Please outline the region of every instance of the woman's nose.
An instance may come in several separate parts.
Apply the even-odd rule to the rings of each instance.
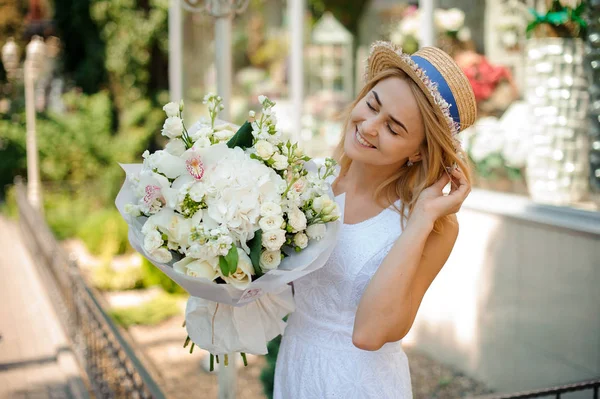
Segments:
[[[376,136],[377,132],[378,122],[376,117],[372,117],[364,120],[362,124],[361,134],[365,135]]]

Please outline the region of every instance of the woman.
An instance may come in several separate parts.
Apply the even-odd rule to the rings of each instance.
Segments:
[[[470,191],[469,174],[456,134],[474,122],[476,107],[473,91],[461,70],[447,54],[436,48],[424,48],[410,57],[388,43],[378,41],[372,47],[367,66],[367,83],[353,103],[345,124],[345,130],[336,154],[342,170],[333,185],[337,203],[345,210],[339,242],[324,268],[294,282],[296,311],[291,314],[281,345],[276,366],[274,399],[343,398],[412,398],[408,361],[399,341],[409,332],[425,292],[448,258],[459,232],[455,214]],[[450,181],[452,186],[447,196],[441,192]]]

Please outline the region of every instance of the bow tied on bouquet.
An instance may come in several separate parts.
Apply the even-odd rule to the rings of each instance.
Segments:
[[[168,103],[163,108],[167,116],[161,134],[170,139],[163,150],[143,152],[143,164],[121,164],[127,176],[115,203],[129,226],[129,239],[133,247],[190,294],[186,309],[187,344],[196,345],[211,352],[211,370],[215,356],[240,351],[245,363],[245,353],[265,354],[267,342],[283,332],[285,325],[282,319],[295,308],[289,283],[323,266],[333,250],[338,235],[340,212],[333,198],[330,184],[337,170],[334,160],[326,159],[319,167],[294,143],[284,141],[277,127],[272,100],[259,95],[262,110],[260,117],[250,110],[249,120],[240,127],[217,120],[217,113],[224,108],[220,96],[209,94],[203,98],[211,116],[200,120],[187,129],[182,118],[184,104]]]

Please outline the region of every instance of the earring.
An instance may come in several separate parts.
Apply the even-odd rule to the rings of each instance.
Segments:
[[[413,166],[413,162],[409,160],[408,161],[406,164],[407,167],[409,167]]]

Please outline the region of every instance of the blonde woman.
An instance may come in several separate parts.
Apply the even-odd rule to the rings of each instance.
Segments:
[[[469,170],[457,138],[459,132],[473,123],[476,115],[476,105],[472,89],[462,71],[446,53],[436,48],[425,48],[410,56],[386,42],[373,43],[368,62],[365,86],[351,106],[336,155],[342,170],[333,185],[337,203],[345,210],[340,238],[329,261],[322,269],[294,282],[296,309],[290,316],[276,363],[274,399],[377,398],[412,398],[408,361],[400,342],[410,329],[424,294],[449,257],[458,235],[457,212],[470,191]],[[446,196],[442,190],[450,182],[452,187]]]

